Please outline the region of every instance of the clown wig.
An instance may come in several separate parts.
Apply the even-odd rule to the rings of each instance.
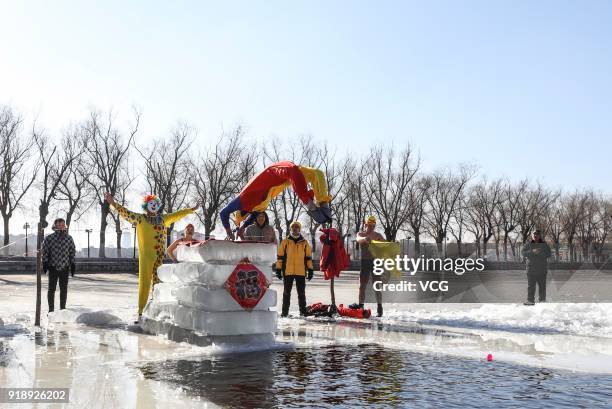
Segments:
[[[146,212],[148,212],[147,205],[148,202],[152,200],[156,201],[158,209],[162,208],[161,207],[161,202],[160,198],[156,195],[152,194],[149,194],[144,196],[143,202],[141,206],[142,206],[142,209]]]

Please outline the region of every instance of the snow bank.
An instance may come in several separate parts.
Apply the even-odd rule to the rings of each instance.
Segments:
[[[96,327],[118,327],[126,324],[118,317],[107,311],[96,311],[84,308],[72,308],[51,312],[48,315],[48,321],[51,323],[76,323]]]
[[[420,309],[389,312],[385,321],[391,322],[396,321],[469,328],[482,328],[515,332],[566,333],[587,336],[593,336],[612,337],[612,304],[580,303],[547,303],[534,306],[526,306],[514,304],[487,304],[476,308],[464,310],[454,310],[448,303],[437,310],[427,309]]]
[[[26,328],[21,325],[17,323],[11,324],[5,324],[3,320],[0,317],[0,338],[8,338],[13,336],[19,334],[27,332]]]

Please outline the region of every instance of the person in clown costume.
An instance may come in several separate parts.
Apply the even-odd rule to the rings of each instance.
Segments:
[[[135,213],[118,204],[110,193],[105,193],[105,200],[118,212],[121,217],[136,227],[136,232],[138,241],[139,267],[139,286],[138,313],[139,319],[147,302],[151,288],[160,281],[157,275],[157,268],[162,264],[166,248],[167,228],[174,223],[193,212],[199,207],[199,203],[194,207],[181,210],[167,214],[160,214],[161,200],[155,195],[146,195],[143,200],[142,207],[145,213]]]

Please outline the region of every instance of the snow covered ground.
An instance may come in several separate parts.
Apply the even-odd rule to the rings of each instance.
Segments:
[[[79,407],[97,407],[101,401],[108,407],[151,407],[169,404],[179,407],[192,407],[195,401],[182,390],[144,377],[137,367],[147,362],[180,359],[203,359],[217,354],[257,349],[257,344],[240,348],[220,345],[201,347],[168,341],[162,337],[141,334],[133,324],[136,308],[137,279],[134,275],[101,274],[79,276],[71,279],[67,310],[46,315],[46,293],[43,292],[43,320],[41,329],[33,329],[35,278],[30,275],[4,275],[0,277],[0,385],[19,387],[71,387],[71,401]],[[368,320],[344,319],[340,320],[281,318],[274,348],[305,348],[333,344],[378,344],[389,348],[441,355],[468,357],[483,360],[490,353],[497,360],[536,366],[587,372],[612,374],[612,304],[549,304],[530,307],[514,304],[386,304],[385,318]],[[354,301],[357,291],[357,277],[350,274],[336,283],[337,302],[347,304]],[[325,301],[329,299],[327,283],[316,278],[307,287],[308,301]],[[297,300],[294,293],[291,310],[296,310]],[[272,285],[282,293],[278,280]]]

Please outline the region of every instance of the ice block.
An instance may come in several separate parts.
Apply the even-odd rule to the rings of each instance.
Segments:
[[[175,283],[166,283],[162,282],[155,285],[153,292],[153,299],[157,302],[176,302],[177,300],[175,293],[176,289]]]
[[[251,263],[260,264],[269,264],[270,266],[276,261],[277,255],[277,246],[273,243],[241,242],[236,242],[224,240],[211,240],[195,245],[178,245],[176,252],[177,259],[182,262],[197,262],[216,263],[231,264],[232,262],[236,263],[247,257]]]
[[[173,264],[165,264],[159,267],[157,273],[161,281],[167,283],[179,283],[184,284],[193,283],[197,283],[210,288],[220,288],[224,286],[225,282],[238,263],[237,261],[231,264],[212,264],[200,262],[182,262]],[[269,283],[272,281],[272,265],[254,264],[265,276]]]
[[[214,312],[204,311],[181,305],[176,308],[174,320],[179,327],[196,331],[206,335],[221,336],[247,334],[251,334],[272,333],[276,331],[277,325],[277,315],[276,311],[261,311],[255,310],[250,312],[244,311]]]
[[[227,290],[223,288],[213,289],[199,285],[188,285],[176,288],[175,292],[175,296],[179,303],[182,305],[207,311],[239,311],[243,309],[231,296]],[[266,310],[271,307],[275,307],[277,303],[277,295],[276,290],[271,289],[267,289],[264,295],[253,310]]]
[[[150,300],[145,307],[142,315],[153,320],[162,321],[169,321],[174,322],[175,313],[178,306],[178,302],[158,302],[155,300]]]

